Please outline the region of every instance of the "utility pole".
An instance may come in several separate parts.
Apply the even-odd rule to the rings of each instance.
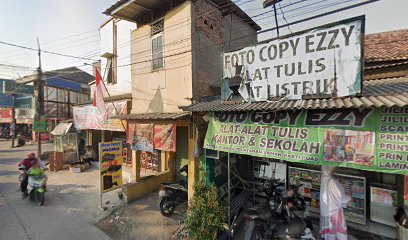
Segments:
[[[36,97],[36,114],[35,116],[38,123],[42,120],[42,116],[44,113],[44,104],[43,83],[42,77],[41,56],[41,51],[38,37],[37,40],[38,50],[39,66],[37,70],[37,79],[35,83]],[[40,131],[38,132],[37,133],[37,139],[38,143],[37,148],[37,157],[39,158],[41,155],[42,150],[41,149],[41,131]]]
[[[12,138],[11,147],[14,148],[15,146],[16,129],[16,119],[15,112],[16,98],[16,94],[12,94],[12,114],[11,131]]]

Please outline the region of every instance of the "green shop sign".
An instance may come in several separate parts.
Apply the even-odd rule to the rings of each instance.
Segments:
[[[403,174],[408,174],[408,107],[404,108],[391,108],[329,109],[307,110],[284,110],[264,113],[254,112],[232,112],[213,113],[208,128],[204,144],[204,148],[240,154],[271,158],[294,162],[310,164],[329,165],[384,172]]]

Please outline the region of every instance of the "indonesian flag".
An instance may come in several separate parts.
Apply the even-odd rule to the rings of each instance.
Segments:
[[[96,75],[96,85],[94,93],[93,104],[93,106],[97,108],[100,113],[106,113],[106,110],[104,101],[103,96],[102,79],[97,69],[95,69]]]

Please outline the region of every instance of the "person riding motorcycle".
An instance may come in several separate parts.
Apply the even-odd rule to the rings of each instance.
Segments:
[[[32,152],[27,154],[27,158],[24,159],[18,163],[19,168],[20,167],[24,166],[23,172],[27,173],[30,168],[34,165],[39,164],[39,160],[36,157],[35,153]],[[27,190],[28,180],[28,175],[29,174],[24,174],[20,186],[20,190],[22,191],[23,197],[23,198],[27,198],[28,194]]]

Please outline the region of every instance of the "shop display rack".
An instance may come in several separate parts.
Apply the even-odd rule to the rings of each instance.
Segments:
[[[340,174],[334,174],[335,178],[342,184],[345,190],[345,193],[351,197],[351,201],[347,205],[344,211],[345,216],[348,221],[360,224],[366,224],[366,179],[362,177]],[[319,201],[320,197],[320,192],[321,172],[319,171],[301,168],[289,167],[289,184],[304,184],[299,190],[300,194],[305,198],[306,202],[310,207],[310,210],[319,213],[320,203]]]

